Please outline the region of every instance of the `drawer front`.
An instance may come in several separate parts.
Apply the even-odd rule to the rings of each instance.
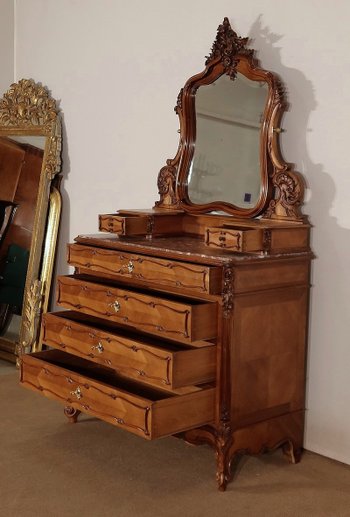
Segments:
[[[118,234],[122,236],[143,235],[180,235],[182,232],[182,213],[178,211],[174,213],[170,211],[154,213],[131,213],[127,211],[121,211],[116,214],[101,214],[99,217],[99,230]]]
[[[57,400],[65,405],[99,418],[147,439],[152,439],[180,432],[185,430],[212,422],[214,418],[214,402],[215,388],[192,391],[180,396],[176,396],[153,390],[145,389],[145,397],[135,386],[136,393],[131,391],[134,386],[130,385],[125,386],[117,377],[106,376],[103,372],[80,373],[80,369],[84,370],[84,361],[78,364],[72,360],[72,356],[56,350],[52,350],[35,354],[22,356],[21,371],[21,382],[23,386],[38,392],[49,398]]]
[[[111,214],[99,215],[99,230],[107,232],[114,233],[125,236],[136,235],[142,235],[150,232],[150,225],[149,218],[145,216],[118,216]]]
[[[104,331],[91,325],[82,324],[69,317],[69,311],[55,314],[45,314],[43,318],[43,340],[45,344],[114,369],[130,378],[142,381],[158,387],[173,389],[192,384],[198,384],[213,380],[215,376],[216,347],[210,344],[196,349],[182,349],[173,345],[152,345],[151,341],[145,342],[139,339],[126,337],[110,331]]]
[[[215,338],[217,330],[217,307],[216,303],[177,298],[176,300],[158,296],[145,294],[141,292],[128,290],[85,281],[73,276],[58,277],[58,294],[57,303],[63,307],[76,310],[93,316],[102,318],[125,325],[129,325],[144,331],[187,342]]]
[[[196,293],[218,294],[221,290],[221,268],[197,265],[127,253],[76,244],[70,244],[68,247],[68,263],[73,266],[83,268],[93,272],[97,272],[114,275],[119,278],[122,277],[131,278],[160,286],[168,286],[191,290]]]
[[[214,227],[210,227],[205,229],[205,244],[209,247],[226,249],[235,252],[254,252],[263,250],[263,234],[261,230],[246,228],[244,229],[238,228]]]

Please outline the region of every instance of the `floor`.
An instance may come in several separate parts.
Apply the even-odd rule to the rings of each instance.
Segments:
[[[257,457],[245,457],[239,462],[233,481],[224,494],[217,491],[215,480],[215,461],[213,451],[207,446],[193,447],[173,437],[148,442],[96,419],[83,415],[75,425],[69,424],[60,405],[19,386],[16,366],[0,361],[0,517],[232,517],[350,517],[350,467],[306,451],[299,465],[289,465],[280,450]]]
[[[16,368],[14,364],[0,359],[0,375],[6,374],[8,373],[12,373],[16,371]]]

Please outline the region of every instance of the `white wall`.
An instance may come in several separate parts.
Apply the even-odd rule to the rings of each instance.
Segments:
[[[350,110],[349,28],[350,4],[347,0],[294,0],[281,3],[276,0],[199,0],[170,2],[155,0],[126,2],[118,0],[16,0],[16,59],[17,79],[30,76],[48,86],[59,101],[64,117],[65,136],[64,165],[64,212],[60,248],[60,272],[64,271],[64,243],[80,233],[97,231],[97,213],[123,208],[149,207],[157,197],[156,176],[166,158],[174,156],[177,145],[177,120],[172,110],[179,90],[189,76],[201,70],[215,36],[217,26],[226,15],[242,36],[250,35],[264,66],[280,73],[288,88],[291,111],[285,116],[283,144],[285,158],[296,163],[297,169],[304,173],[310,188],[305,212],[310,214],[314,226],[312,243],[315,254],[311,309],[308,401],[306,447],[322,454],[350,463],[349,310],[350,184],[348,149]]]
[[[8,89],[14,78],[14,4],[14,0],[0,0],[0,71],[1,69],[0,78],[0,97],[2,97],[4,92]]]

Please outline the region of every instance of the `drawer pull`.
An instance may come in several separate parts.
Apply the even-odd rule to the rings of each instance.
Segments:
[[[110,304],[110,305],[114,310],[115,312],[119,312],[121,308],[121,307],[120,303],[116,300],[116,301]]]
[[[83,395],[80,387],[78,386],[76,389],[76,390],[70,392],[71,395],[74,395],[79,401],[83,396]]]
[[[126,264],[122,265],[120,269],[120,272],[123,273],[123,269],[124,270],[126,269],[130,275],[133,271],[135,267],[133,261],[131,260]]]
[[[96,345],[91,346],[92,351],[93,350],[97,350],[100,354],[101,353],[104,351],[104,348],[101,342],[97,342],[99,343]]]

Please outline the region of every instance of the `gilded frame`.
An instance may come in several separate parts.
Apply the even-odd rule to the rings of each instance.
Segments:
[[[24,294],[19,341],[13,344],[13,350],[8,350],[0,353],[0,357],[14,361],[22,353],[41,349],[40,334],[41,315],[47,310],[53,270],[54,257],[61,209],[61,198],[58,188],[59,183],[58,176],[61,166],[61,123],[56,101],[52,99],[46,88],[30,79],[23,79],[13,84],[0,100],[0,136],[28,135],[46,137],[43,161],[39,183],[30,251]]]

